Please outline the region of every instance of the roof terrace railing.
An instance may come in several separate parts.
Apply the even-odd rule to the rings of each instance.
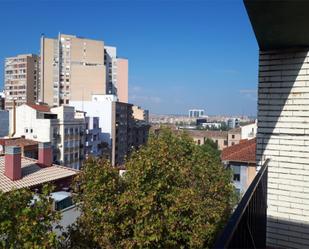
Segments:
[[[267,180],[269,159],[267,159],[261,168],[233,213],[227,223],[225,227],[217,239],[213,248],[217,249],[228,248],[266,248],[266,242],[267,202]]]

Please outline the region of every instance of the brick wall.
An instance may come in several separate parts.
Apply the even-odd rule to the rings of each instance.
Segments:
[[[257,146],[257,160],[260,165],[268,158],[270,158],[268,178],[268,205],[267,240],[268,246],[283,248],[309,248],[309,62],[308,49],[296,50],[285,50],[264,52],[260,52],[259,71],[258,123]]]

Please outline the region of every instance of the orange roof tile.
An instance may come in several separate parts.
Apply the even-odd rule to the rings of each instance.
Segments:
[[[256,140],[255,138],[250,140],[244,141],[244,140],[240,143],[223,149],[221,156],[222,161],[233,161],[238,162],[236,161],[242,162],[255,163],[256,161]]]
[[[47,105],[41,105],[31,104],[27,104],[28,106],[38,111],[43,112],[50,112],[50,107]]]

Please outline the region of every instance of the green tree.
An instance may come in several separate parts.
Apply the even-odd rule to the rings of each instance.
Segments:
[[[207,138],[203,145],[200,146],[203,151],[210,156],[211,156],[219,162],[220,161],[220,157],[221,153],[218,148],[218,145],[212,140],[208,138]]]
[[[233,187],[230,181],[230,173],[223,168],[215,156],[198,146],[185,134],[176,135],[168,130],[163,130],[156,136],[151,136],[147,145],[134,152],[126,163],[127,172],[121,178],[117,170],[111,167],[106,161],[96,161],[92,159],[85,164],[83,171],[77,178],[75,184],[76,189],[79,189],[77,199],[80,204],[82,214],[76,226],[71,232],[72,241],[71,248],[82,248],[91,240],[91,248],[210,248],[219,230],[224,226],[233,206],[232,200],[234,196]]]
[[[6,193],[0,192],[0,248],[24,249],[25,248],[37,249],[48,248],[55,248],[57,245],[57,237],[53,230],[53,226],[56,224],[60,217],[59,213],[53,211],[52,204],[52,199],[49,197],[52,189],[50,186],[44,186],[41,194],[35,194],[28,189],[24,189],[14,190]]]

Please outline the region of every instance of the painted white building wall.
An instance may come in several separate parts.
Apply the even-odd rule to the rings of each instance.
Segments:
[[[53,126],[54,120],[46,119],[37,119],[37,111],[27,105],[23,105],[16,108],[16,132],[14,136],[15,137],[25,136],[25,138],[42,142],[51,142],[51,127]],[[13,130],[13,112],[14,111],[10,110],[10,134]]]
[[[257,129],[257,120],[255,123],[249,124],[241,127],[241,139],[251,139],[255,137],[256,137]]]
[[[101,139],[109,145],[111,145],[112,131],[112,103],[116,101],[117,101],[117,97],[114,95],[93,95],[92,97],[92,101],[72,101],[69,103],[77,109],[75,110],[79,110],[87,112],[87,116],[94,117],[98,117],[99,119],[99,126],[101,129]]]

